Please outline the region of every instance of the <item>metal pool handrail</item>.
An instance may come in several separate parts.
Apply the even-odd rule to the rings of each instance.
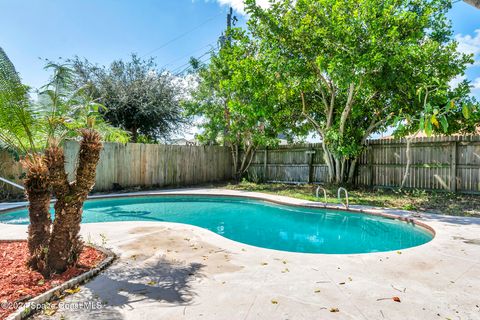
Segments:
[[[26,189],[22,186],[8,180],[4,178],[0,177],[0,181],[2,181],[19,189],[24,190]]]
[[[320,189],[323,190],[324,195],[325,205],[327,202],[327,194],[325,188],[324,188],[320,186],[318,186],[316,190],[316,198],[319,198],[319,193]]]
[[[337,196],[339,201],[340,201],[342,205],[344,205],[347,210],[349,207],[349,199],[348,192],[345,188],[341,187],[340,187],[337,192]],[[344,191],[345,195],[346,203],[343,203],[341,200],[341,191]]]

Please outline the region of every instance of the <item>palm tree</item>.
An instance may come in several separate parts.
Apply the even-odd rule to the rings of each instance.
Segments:
[[[79,158],[75,181],[71,183],[68,182],[64,167],[64,158],[63,149],[56,146],[52,146],[46,150],[46,161],[50,171],[51,181],[54,193],[58,199],[55,205],[55,219],[49,244],[49,250],[47,256],[47,267],[50,271],[61,272],[70,266],[75,265],[82,248],[82,242],[79,237],[79,235],[83,204],[94,185],[95,181],[96,167],[99,160],[102,147],[100,136],[97,131],[85,128],[82,132],[82,140],[80,144]]]
[[[53,273],[60,273],[76,263],[83,244],[79,237],[81,217],[84,202],[95,183],[95,173],[102,147],[101,134],[95,129],[100,129],[107,138],[119,139],[125,142],[129,138],[124,132],[105,123],[99,115],[101,106],[84,95],[85,89],[73,90],[72,71],[67,65],[48,63],[46,68],[54,70],[51,81],[41,89],[37,105],[31,102],[28,96],[28,87],[22,85],[19,76],[4,51],[0,47],[0,143],[5,147],[12,148],[24,154],[22,162],[26,172],[25,187],[26,195],[29,201],[29,214],[30,220],[28,241],[30,256],[28,265],[48,276]],[[80,137],[80,147],[75,181],[69,183],[65,169],[65,157],[61,145],[64,139],[69,137],[73,138]],[[55,206],[55,219],[52,224],[49,208],[52,193],[57,199]]]
[[[0,143],[5,147],[17,149],[27,155],[23,162],[26,172],[25,186],[27,198],[30,204],[29,209],[30,223],[28,231],[28,246],[30,254],[29,265],[34,268],[40,270],[45,266],[42,257],[49,240],[51,220],[49,209],[50,199],[50,191],[48,185],[48,169],[44,163],[42,156],[36,153],[35,137],[31,130],[35,130],[36,123],[28,96],[28,87],[22,85],[19,77],[13,65],[4,51],[0,47]]]

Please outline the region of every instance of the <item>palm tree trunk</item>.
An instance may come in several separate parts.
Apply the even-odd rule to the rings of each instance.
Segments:
[[[96,173],[96,168],[100,158],[100,153],[102,146],[100,139],[100,135],[94,130],[84,130],[82,133],[82,140],[80,146],[78,165],[76,175],[76,180],[68,186],[68,192],[62,193],[65,188],[66,174],[61,174],[57,175],[59,180],[55,183],[51,183],[58,198],[55,207],[55,219],[49,244],[49,248],[47,258],[47,268],[49,273],[53,272],[58,273],[65,271],[68,267],[75,265],[77,261],[83,245],[79,235],[83,209],[83,204],[94,185]],[[57,161],[62,161],[62,164],[57,163],[57,169],[64,168],[64,159],[63,154],[57,157]]]
[[[50,204],[51,197],[48,176],[48,169],[42,156],[38,155],[30,155],[23,162],[26,172],[26,178],[24,182],[26,196],[29,202],[29,215],[30,223],[28,229],[28,248],[30,254],[28,264],[32,269],[42,272],[45,268],[45,255],[47,251],[50,234],[51,225]]]

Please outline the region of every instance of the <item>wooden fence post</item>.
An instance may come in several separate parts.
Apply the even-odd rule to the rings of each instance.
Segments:
[[[480,136],[464,137],[417,138],[411,142],[412,154],[417,162],[410,165],[409,188],[444,190],[448,192],[467,192],[480,193],[480,165],[478,161],[478,154],[480,154]],[[266,172],[267,181],[314,183],[327,180],[328,173],[322,149],[320,144],[298,144],[289,146],[273,147],[266,152],[262,149],[252,164],[259,173]],[[399,187],[406,167],[405,148],[405,140],[386,140],[369,141],[364,151],[358,161],[360,175],[356,177],[356,181],[370,188],[379,187]],[[316,152],[317,156],[313,157],[313,164],[310,152]]]
[[[307,152],[307,153],[309,157],[308,161],[309,171],[308,178],[308,182],[310,185],[313,181],[313,172],[314,174],[313,165],[313,160],[315,152],[313,148],[310,148]]]
[[[268,147],[265,147],[264,152],[264,182],[267,182],[268,180]]]
[[[368,154],[367,155],[367,160],[369,171],[369,183],[370,187],[373,187],[374,185],[374,174],[373,155],[373,147],[374,146],[370,145],[367,150]]]
[[[450,169],[450,191],[452,192],[456,192],[457,190],[457,151],[458,143],[457,141],[453,141],[451,150]]]

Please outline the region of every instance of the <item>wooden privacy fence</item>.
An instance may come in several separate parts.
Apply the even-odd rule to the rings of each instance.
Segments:
[[[18,161],[17,162],[13,154],[4,150],[0,150],[0,176],[17,183],[23,185],[22,178],[22,167]],[[0,181],[0,199],[5,196],[9,194],[21,194],[22,191]]]
[[[230,151],[226,148],[218,146],[188,146],[128,143],[130,144],[105,143],[101,155],[97,171],[95,191],[108,191],[113,189],[115,184],[124,188],[142,186],[146,187],[185,186],[210,182],[230,180],[232,176],[232,163]],[[15,182],[22,184],[22,172],[20,164],[13,159],[12,155],[5,151],[0,151],[0,176],[4,177]],[[74,178],[72,174],[76,163],[79,144],[73,141],[68,141],[65,145],[66,166],[70,181]],[[18,193],[18,191],[0,182],[0,188]]]
[[[231,155],[228,149],[220,146],[187,146],[144,144],[127,144],[105,143],[97,171],[95,191],[108,191],[113,189],[115,184],[124,188],[141,186],[145,187],[186,186],[209,182],[231,180],[233,173]],[[448,190],[454,192],[480,193],[480,136],[466,136],[464,137],[449,137],[415,138],[411,144],[411,167],[405,187],[425,189]],[[328,173],[320,144],[280,146],[274,149],[258,150],[254,156],[249,172],[250,177],[278,182],[323,183],[327,181]],[[397,187],[401,184],[406,164],[406,144],[404,140],[370,140],[366,151],[360,156],[356,181],[359,185],[383,187]],[[0,150],[0,175],[14,182],[22,184],[22,168],[10,153]],[[71,180],[79,146],[77,142],[70,141],[65,144],[66,166]],[[0,182],[0,190],[15,193],[22,192]]]
[[[455,136],[448,137],[414,138],[411,143],[411,165],[405,187],[438,190],[446,190],[454,192],[480,193],[480,136]],[[249,172],[251,178],[264,179],[271,182],[325,183],[329,174],[323,156],[323,151],[320,144],[304,144],[302,145],[280,146],[274,149],[258,150],[252,162]],[[355,180],[358,185],[382,187],[399,187],[402,181],[407,161],[405,140],[396,140],[384,139],[382,140],[369,140],[367,148],[359,159],[358,172]]]

